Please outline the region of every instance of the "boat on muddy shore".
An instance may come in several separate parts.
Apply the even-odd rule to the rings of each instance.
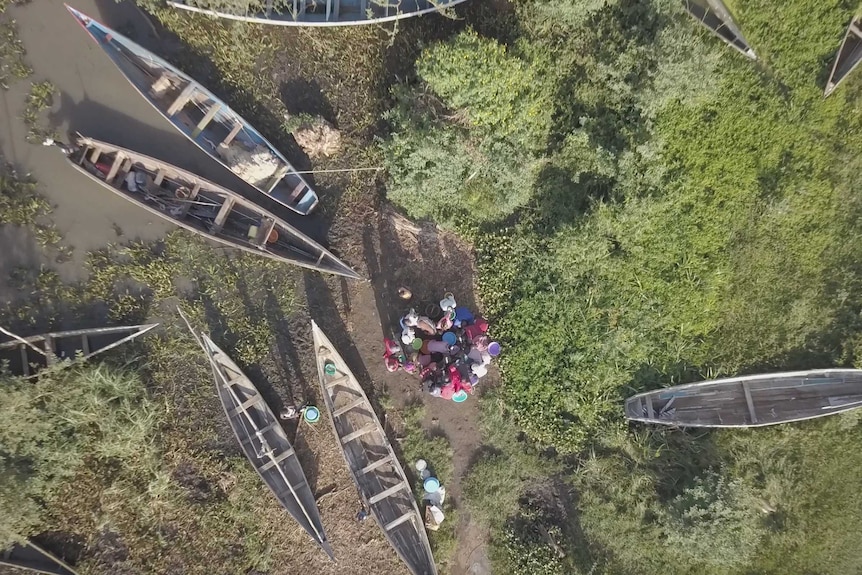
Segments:
[[[78,171],[118,195],[160,217],[216,242],[297,266],[356,279],[363,278],[322,246],[277,216],[265,210],[239,194],[200,177],[184,169],[116,145],[78,135],[71,147],[64,150],[69,163]]]
[[[257,190],[286,207],[302,215],[308,215],[318,203],[318,196],[306,181],[279,151],[248,122],[215,95],[182,71],[110,28],[67,5],[68,10],[95,41],[137,91],[169,122],[208,155]]]
[[[334,561],[335,556],[323,528],[315,497],[294,449],[279,421],[256,387],[235,362],[204,333],[193,329],[185,315],[180,311],[181,316],[194,337],[205,353],[213,372],[217,393],[232,430],[246,457],[281,505],[323,551]]]
[[[378,524],[386,538],[413,575],[438,575],[422,517],[408,479],[367,396],[356,378],[334,346],[316,323],[312,320],[312,332],[321,392],[331,419],[332,427],[352,477],[365,506]]]

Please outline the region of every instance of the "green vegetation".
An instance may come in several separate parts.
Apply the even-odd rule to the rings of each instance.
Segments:
[[[22,79],[27,77],[32,73],[32,69],[24,61],[25,50],[18,36],[16,23],[6,13],[7,7],[17,2],[13,0],[0,0],[0,89],[7,90],[12,82],[16,79]]]
[[[48,81],[31,83],[31,87],[26,100],[25,109],[22,118],[28,129],[27,139],[30,143],[39,144],[43,142],[46,138],[54,136],[53,132],[41,126],[43,112],[48,109],[53,105],[53,99],[55,92],[54,86]]]
[[[66,261],[71,255],[71,248],[62,244],[62,236],[50,220],[51,206],[38,192],[36,183],[28,176],[23,176],[15,171],[11,166],[4,165],[0,167],[0,224],[8,224],[28,229],[40,246],[54,250],[56,261]]]
[[[490,553],[497,572],[529,575],[620,574],[854,573],[862,570],[861,428],[858,414],[752,432],[692,433],[625,425],[621,401],[633,392],[720,375],[778,369],[862,364],[860,245],[859,78],[853,75],[831,98],[822,100],[822,84],[853,7],[837,0],[758,0],[733,4],[738,22],[761,58],[756,64],[742,58],[692,22],[676,0],[516,0],[511,6],[464,8],[466,21],[441,27],[405,22],[409,34],[392,35],[373,27],[333,31],[272,29],[203,18],[152,5],[152,12],[187,47],[172,56],[286,151],[297,120],[325,116],[344,136],[343,149],[325,167],[387,166],[389,197],[413,217],[433,219],[460,232],[476,246],[482,303],[503,346],[503,386],[482,401],[483,443],[462,486],[470,515],[491,529]],[[45,376],[35,387],[10,381],[12,402],[0,406],[25,415],[22,426],[2,426],[0,509],[3,529],[24,537],[45,528],[84,535],[91,550],[114,536],[132,551],[121,560],[90,554],[80,567],[83,573],[113,571],[206,573],[267,571],[292,565],[303,534],[284,531],[284,518],[232,444],[199,354],[180,325],[168,319],[161,337],[148,339],[145,364],[91,366]],[[180,302],[198,326],[206,326],[242,366],[284,382],[284,365],[272,342],[290,335],[284,321],[301,307],[298,272],[250,255],[232,255],[179,231],[158,242],[110,246],[87,257],[88,280],[69,287],[51,270],[14,270],[10,283],[25,297],[0,311],[4,325],[36,327],[99,313],[116,323],[168,317]],[[356,239],[339,227],[372,213],[377,182],[366,174],[316,177],[324,215],[349,214],[336,220],[331,237]],[[407,410],[401,450],[406,463],[424,457],[444,483],[454,481],[450,441],[421,427],[422,411]],[[6,170],[0,195],[2,222],[28,227],[46,220],[50,206],[35,198],[33,183]],[[0,85],[28,73],[14,28],[1,14]],[[442,567],[454,564],[456,512],[447,506],[447,523],[430,538]],[[34,120],[49,101],[49,85],[38,85],[23,115]],[[384,112],[383,98],[390,78],[398,78]],[[53,403],[55,397],[79,408],[68,414]],[[389,134],[377,133],[380,114],[389,123]],[[36,227],[47,246],[61,241]]]
[[[58,496],[63,485],[89,466],[104,468],[110,465],[117,470],[106,489],[122,489],[127,495],[158,490],[159,470],[158,454],[153,443],[158,422],[157,409],[147,396],[140,378],[135,373],[97,366],[56,371],[42,375],[37,384],[6,375],[1,378],[6,396],[0,406],[2,421],[0,427],[0,469],[4,478],[0,499],[0,509],[4,510],[0,527],[0,546],[5,547],[10,541],[36,533],[43,528],[51,507],[48,503]]]
[[[392,136],[382,144],[390,176],[388,196],[414,216],[432,218],[470,235],[478,252],[481,297],[506,350],[501,363],[505,383],[494,399],[525,434],[528,443],[512,449],[490,435],[487,455],[475,463],[465,494],[492,530],[497,568],[501,573],[641,573],[853,572],[862,568],[856,486],[832,484],[829,477],[851,474],[855,464],[836,450],[860,451],[856,420],[838,419],[753,433],[702,433],[626,428],[620,402],[633,392],[727,374],[860,363],[860,223],[858,137],[859,78],[853,76],[830,99],[822,99],[822,83],[852,12],[839,2],[757,0],[740,6],[737,19],[762,61],[754,65],[696,26],[675,1],[519,1],[512,17],[480,22],[448,39],[428,46],[417,59],[415,80],[393,88]],[[573,505],[563,513],[535,513],[538,502],[558,501],[560,491],[535,487],[564,480]],[[531,447],[553,449],[559,470],[516,464]],[[800,471],[800,459],[824,476],[822,482]]]

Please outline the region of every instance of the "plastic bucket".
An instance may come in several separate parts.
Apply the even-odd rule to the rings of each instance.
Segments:
[[[303,416],[305,420],[309,423],[316,423],[320,418],[320,413],[318,409],[314,406],[307,406],[303,411]]]
[[[440,487],[440,484],[438,479],[434,477],[428,477],[423,481],[423,486],[424,490],[428,493],[434,493],[438,491]]]
[[[463,390],[459,390],[459,391],[455,393],[452,397],[452,401],[459,403],[466,401],[468,398],[468,394]]]
[[[421,472],[426,469],[427,469],[427,462],[423,459],[418,459],[415,464],[415,467],[417,471]]]
[[[494,341],[494,342],[489,343],[488,348],[488,352],[493,358],[499,355],[501,351],[501,347],[499,343]]]
[[[446,331],[442,336],[443,341],[447,343],[447,344],[451,346],[455,344],[457,340],[457,336],[452,331]]]
[[[415,338],[412,342],[412,348],[417,351],[418,351],[422,348],[423,340],[419,338]]]
[[[337,371],[336,367],[334,363],[330,361],[326,361],[324,365],[324,370],[325,374],[330,376],[335,375]]]

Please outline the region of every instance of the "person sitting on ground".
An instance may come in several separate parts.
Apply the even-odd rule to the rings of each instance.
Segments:
[[[489,326],[487,321],[479,316],[474,323],[464,328],[464,334],[469,341],[473,341],[477,337],[484,335],[488,330]]]
[[[463,306],[459,306],[454,309],[454,317],[453,324],[457,327],[459,327],[473,323],[474,319],[474,316],[470,310]]]

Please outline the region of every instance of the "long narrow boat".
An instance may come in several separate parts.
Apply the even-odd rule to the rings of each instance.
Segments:
[[[684,0],[684,6],[687,12],[709,31],[724,42],[745,56],[753,60],[757,60],[757,56],[751,48],[735,22],[730,12],[721,0]]]
[[[74,168],[113,192],[156,215],[217,242],[298,266],[357,279],[361,277],[322,246],[283,220],[236,193],[171,164],[115,145],[78,135],[73,148],[65,150],[68,160]]]
[[[48,575],[79,575],[73,568],[54,555],[29,540],[26,544],[16,545],[0,552],[0,566],[14,567]]]
[[[204,351],[212,368],[218,395],[230,425],[245,455],[279,502],[331,559],[335,560],[334,553],[324,532],[315,498],[298,458],[279,421],[254,385],[226,353],[219,348],[206,334],[193,329],[181,310],[180,315]]]
[[[383,531],[386,537],[413,575],[436,575],[436,568],[422,518],[408,480],[401,465],[367,396],[343,359],[316,323],[312,321],[313,340],[322,395],[331,417],[333,431],[341,446],[346,463],[365,504]]]
[[[464,2],[466,0],[249,0],[242,5],[237,1],[235,9],[225,8],[225,3],[218,0],[168,0],[168,4],[176,8],[207,14],[213,16],[256,23],[289,26],[335,26],[369,24],[376,24],[440,11]]]
[[[63,360],[86,360],[97,354],[107,351],[134,339],[155,328],[158,324],[139,325],[96,328],[48,333],[24,338],[16,338],[0,344],[0,363],[8,361],[8,368],[12,374],[28,377],[34,376],[39,370],[49,366],[60,365]]]
[[[303,215],[310,213],[318,203],[318,197],[305,180],[279,151],[244,119],[211,92],[187,75],[164,60],[120,34],[67,5],[68,10],[104,51],[137,91],[176,128],[211,157],[262,193],[266,194],[283,205]]]
[[[635,395],[626,400],[625,407],[626,417],[631,420],[684,427],[757,427],[813,419],[862,407],[862,370],[850,369],[829,369],[744,376],[713,380],[661,389]]]
[[[835,58],[833,65],[824,93],[824,97],[829,96],[837,87],[862,61],[862,18],[856,16],[850,23]]]

